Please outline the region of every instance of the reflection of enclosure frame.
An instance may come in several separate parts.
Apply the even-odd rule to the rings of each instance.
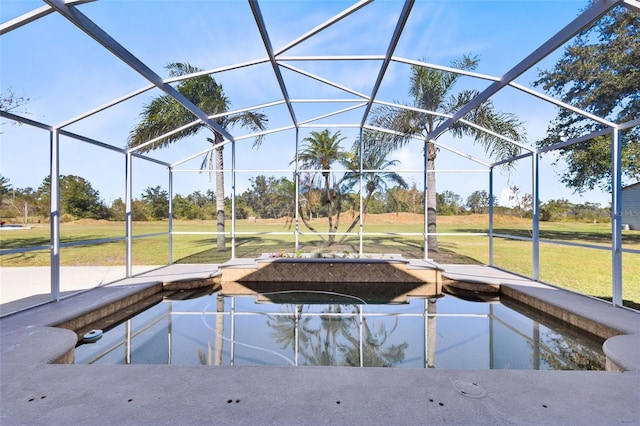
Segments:
[[[237,326],[236,321],[238,317],[290,317],[293,321],[293,360],[288,360],[295,366],[305,365],[300,362],[300,319],[305,318],[318,317],[353,318],[357,324],[357,332],[353,334],[358,336],[359,368],[372,366],[364,364],[364,349],[367,339],[364,323],[367,319],[410,318],[421,318],[422,332],[424,336],[423,357],[422,368],[436,368],[437,340],[438,333],[437,326],[438,318],[476,318],[486,320],[488,332],[488,369],[503,368],[495,365],[495,356],[501,354],[497,350],[501,347],[496,344],[496,327],[502,327],[524,339],[532,349],[531,369],[539,370],[543,353],[554,355],[575,369],[575,365],[544,343],[541,338],[540,327],[547,327],[544,323],[531,319],[529,324],[524,324],[519,328],[497,312],[493,303],[488,304],[488,312],[476,313],[461,312],[437,313],[437,299],[422,298],[422,310],[414,312],[383,312],[369,311],[366,304],[352,304],[358,308],[355,312],[302,312],[298,310],[291,312],[237,309],[236,304],[236,296],[219,296],[215,312],[206,308],[201,312],[175,310],[172,301],[161,303],[167,307],[157,315],[148,319],[142,324],[138,323],[139,318],[126,319],[123,337],[100,352],[94,354],[83,363],[92,364],[124,346],[122,363],[131,365],[132,340],[153,327],[166,325],[167,338],[166,359],[167,365],[174,365],[174,356],[173,351],[175,344],[172,337],[174,330],[173,316],[189,316],[200,315],[210,329],[212,339],[207,339],[207,342],[215,341],[215,357],[212,361],[214,366],[222,366],[223,345],[228,345],[230,367],[235,365],[237,345],[270,352],[270,349],[258,346],[256,342],[237,338]],[[207,317],[214,317],[216,328],[212,329]],[[224,310],[224,298],[230,299],[229,310]],[[228,329],[225,333],[225,321],[228,321]],[[513,310],[519,315],[525,314]]]
[[[50,13],[58,13],[151,83],[124,96],[56,125],[48,125],[0,110],[0,116],[50,132],[51,212],[50,245],[1,251],[0,254],[22,253],[36,250],[51,250],[51,300],[60,300],[60,249],[72,244],[60,244],[59,176],[59,137],[64,136],[122,154],[126,166],[126,236],[108,241],[126,240],[126,276],[132,276],[132,242],[134,238],[169,235],[168,263],[172,261],[172,236],[179,233],[172,231],[171,206],[167,233],[133,236],[132,206],[133,158],[150,161],[167,168],[170,199],[173,198],[173,173],[181,171],[175,167],[217,148],[217,145],[170,164],[137,152],[143,147],[189,126],[202,125],[226,137],[222,145],[230,143],[232,148],[232,187],[235,192],[235,142],[295,128],[296,153],[299,151],[299,128],[331,127],[360,129],[360,151],[364,129],[388,131],[365,124],[374,104],[408,108],[375,99],[391,62],[442,70],[493,82],[474,99],[450,117],[433,111],[420,111],[428,114],[443,116],[446,120],[424,139],[487,168],[490,200],[493,200],[493,168],[508,162],[513,162],[530,156],[532,161],[531,187],[533,196],[532,251],[533,280],[539,280],[539,242],[572,245],[603,250],[598,246],[539,239],[538,161],[540,154],[582,142],[599,135],[612,134],[612,253],[613,306],[622,306],[622,252],[640,254],[640,250],[622,249],[621,189],[621,144],[620,131],[640,125],[640,118],[627,123],[616,124],[514,82],[513,81],[614,7],[621,5],[639,11],[637,0],[597,1],[500,78],[393,56],[414,2],[406,0],[384,55],[315,57],[284,56],[285,52],[367,5],[370,1],[360,1],[279,50],[274,50],[257,0],[249,1],[268,58],[195,73],[198,74],[163,79],[75,7],[86,1],[44,0],[49,5],[0,25],[0,36]],[[214,120],[180,94],[171,84],[199,75],[208,75],[269,62],[282,93],[281,100],[227,113],[230,114],[283,104],[287,107],[292,124],[284,127],[236,137],[218,126]],[[464,120],[464,115],[506,87],[510,87],[593,120],[604,127],[603,130],[539,150],[512,141]],[[157,87],[194,114],[195,120],[187,125],[134,148],[122,149],[63,129],[66,127]],[[490,165],[434,140],[459,121],[517,145],[527,151],[525,154]],[[341,61],[373,60],[382,62],[371,95],[359,93],[349,88],[298,69],[283,62],[307,61],[307,60]],[[291,99],[281,72],[281,66],[355,96],[354,99]],[[297,102],[344,102],[354,104],[329,114],[298,122],[293,106]],[[350,111],[363,109],[361,123],[322,126],[313,122]],[[493,267],[493,238],[517,238],[493,233],[493,204],[489,213],[489,257]],[[225,234],[231,236],[231,258],[235,257],[235,214],[232,215],[231,231]],[[360,191],[360,255],[363,251],[362,190]],[[429,207],[425,196],[424,257],[428,258],[426,213]],[[295,242],[299,242],[298,209],[296,208]],[[436,171],[427,170],[425,157],[423,172],[426,195],[426,175]],[[84,241],[73,245],[105,243],[107,240]],[[297,177],[300,171],[297,159],[295,160],[296,189],[299,185]],[[235,193],[232,196],[232,209],[235,212]],[[300,203],[296,192],[296,206]]]

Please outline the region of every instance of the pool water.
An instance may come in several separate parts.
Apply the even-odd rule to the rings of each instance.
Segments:
[[[190,300],[166,300],[113,327],[96,343],[79,345],[76,349],[76,364],[144,364],[248,366],[286,365],[466,369],[604,370],[605,358],[601,350],[602,340],[579,334],[574,330],[530,314],[525,315],[499,302],[472,302],[449,295],[436,299],[413,298],[405,304],[368,304],[361,299],[325,294],[298,294],[283,292],[276,295],[248,296],[222,296],[217,293]]]

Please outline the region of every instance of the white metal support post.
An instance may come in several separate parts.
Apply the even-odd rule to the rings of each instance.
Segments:
[[[50,238],[51,242],[50,263],[50,270],[51,278],[50,282],[51,290],[51,298],[56,301],[60,301],[60,202],[59,147],[59,134],[57,129],[50,130]]]
[[[621,155],[620,136],[620,129],[614,128],[612,134],[612,213],[612,300],[613,306],[623,306],[622,289],[622,219],[621,215],[622,205],[621,195],[622,191]]]
[[[494,258],[493,235],[493,217],[494,213],[493,178],[494,167],[492,166],[489,170],[489,236],[488,234],[489,242],[489,266],[494,266]]]
[[[299,240],[299,223],[300,199],[299,195],[300,191],[299,184],[300,184],[299,171],[299,160],[298,156],[299,148],[299,129],[300,128],[296,127],[295,132],[295,170],[294,174],[295,198],[295,249],[298,250],[300,249]]]
[[[173,170],[170,166],[168,170],[169,172],[169,201],[168,224],[168,263],[170,266],[173,262],[172,248],[173,240],[173,201],[174,197],[173,188]]]
[[[363,168],[364,164],[363,161],[364,149],[363,132],[363,128],[361,125],[359,135],[359,173],[360,171],[359,182],[360,191],[359,200],[359,257],[363,257],[363,217],[364,213],[363,206],[363,182],[364,184],[363,175]]]
[[[532,236],[532,262],[533,280],[539,281],[539,203],[539,154],[535,152],[532,156]]]
[[[424,260],[429,260],[429,256],[428,251],[429,248],[428,241],[428,190],[429,190],[427,182],[428,182],[428,138],[424,143],[424,147],[423,152],[424,156],[423,177],[423,190],[424,198],[423,202],[424,208],[423,230],[424,250]]]
[[[126,248],[126,277],[129,278],[133,276],[132,269],[132,158],[132,152],[127,152],[125,159],[125,186],[126,184],[125,193],[125,226]]]
[[[232,188],[231,201],[231,259],[235,259],[236,255],[236,145],[235,141],[231,141],[231,146],[232,156],[231,163],[232,161],[231,170],[231,184]]]
[[[361,368],[364,367],[364,326],[364,321],[365,319],[363,315],[363,305],[360,305],[359,308],[359,365]]]

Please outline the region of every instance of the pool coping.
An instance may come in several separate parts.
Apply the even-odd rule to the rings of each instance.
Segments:
[[[607,358],[607,368],[612,371],[629,371],[640,372],[640,336],[640,313],[627,308],[614,307],[608,302],[564,289],[538,282],[488,266],[470,265],[445,265],[443,275],[444,285],[456,287],[466,291],[473,290],[490,294],[500,293],[500,297],[508,298],[595,336],[605,340],[603,350]]]
[[[180,283],[184,273],[197,265],[180,265],[180,269],[168,267],[117,285],[101,287],[64,300],[0,319],[0,347],[2,424],[65,424],[90,421],[96,424],[110,424],[121,415],[134,413],[158,424],[186,422],[194,424],[212,422],[205,414],[216,415],[223,424],[243,424],[254,416],[261,424],[280,424],[294,421],[303,424],[330,424],[342,419],[368,419],[370,424],[386,424],[411,419],[416,423],[420,412],[427,410],[442,417],[431,417],[435,422],[472,423],[543,423],[548,421],[573,423],[587,419],[592,422],[640,421],[637,370],[624,372],[566,372],[475,370],[401,370],[367,369],[296,367],[253,368],[249,367],[214,368],[163,366],[90,366],[52,364],[69,362],[69,345],[74,345],[77,337],[73,331],[50,327],[91,306],[113,303],[144,293],[162,291],[165,275]],[[640,320],[638,313],[618,308],[568,292],[546,286],[492,268],[476,270],[490,284],[498,284],[504,289],[525,293],[532,299],[550,299],[555,304],[573,303],[567,310],[595,309],[593,303],[598,303],[598,314],[618,331],[633,331]],[[622,334],[605,342],[604,350],[616,366],[637,367],[637,341],[630,341],[632,334]],[[470,386],[481,386],[491,399],[479,399],[483,404],[469,406],[469,399],[459,392],[460,383]],[[163,389],[170,390],[172,404],[145,408],[130,403],[134,400],[162,401]],[[131,392],[132,397],[114,414],[113,406],[106,403],[122,392]],[[450,274],[472,272],[472,268],[449,265],[438,265]],[[193,274],[205,280],[216,274],[217,267],[208,264],[209,270]],[[606,405],[611,413],[595,413],[592,406],[594,399]],[[541,405],[525,406],[520,397],[525,389],[530,401],[548,401]],[[310,421],[305,415],[322,407],[323,416]],[[78,408],[78,404],[100,406],[94,414]],[[426,392],[428,388],[432,396],[426,400],[414,400],[417,393]],[[236,405],[236,399],[226,399],[226,395],[236,395],[238,401],[252,401],[252,406]],[[274,394],[267,393],[266,387],[274,386],[282,390]],[[314,386],[306,386],[305,378],[314,381]],[[393,409],[383,401],[394,401]],[[211,401],[211,395],[225,399]],[[438,397],[432,389],[442,389]],[[192,407],[188,413],[180,407]]]
[[[609,368],[616,371],[640,371],[640,354],[632,348],[640,346],[640,313],[627,309],[614,307],[600,300],[537,282],[492,267],[475,265],[435,265],[442,273],[445,285],[481,293],[498,294],[605,340],[603,347]],[[0,319],[0,334],[15,344],[19,337],[4,332],[8,329],[13,332],[21,327],[29,327],[29,333],[36,327],[57,328],[76,330],[80,336],[94,323],[100,319],[146,300],[154,303],[161,300],[163,291],[190,290],[214,285],[221,272],[217,265],[169,265],[106,286],[99,287],[57,302],[44,305]],[[54,354],[43,357],[48,360],[69,359],[69,354]],[[4,343],[1,354],[5,356]],[[430,267],[430,263],[422,266]],[[617,338],[607,343],[613,337]]]

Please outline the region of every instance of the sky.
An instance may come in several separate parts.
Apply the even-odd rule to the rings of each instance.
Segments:
[[[10,91],[29,99],[16,113],[44,124],[57,125],[148,85],[147,81],[56,12],[0,37],[0,88],[3,95]],[[248,2],[236,1],[102,0],[78,6],[79,10],[161,77],[168,78],[167,63],[184,62],[209,70],[266,59],[267,55]],[[500,77],[577,16],[588,3],[583,0],[449,0],[416,1],[393,55],[446,66],[464,54],[479,55],[478,73]],[[376,1],[277,57],[290,99],[341,99],[330,103],[293,102],[294,113],[299,123],[358,104],[359,97],[294,72],[299,69],[368,96],[372,93],[381,62],[377,60],[339,61],[297,60],[292,56],[333,55],[383,55],[387,50],[403,3],[396,0]],[[0,133],[0,173],[15,187],[38,187],[49,171],[49,132],[1,120]],[[107,203],[125,196],[124,155],[63,136],[60,141],[61,173],[79,175],[90,181]],[[348,1],[264,1],[258,2],[271,43],[276,52],[353,4]],[[250,178],[258,174],[291,177],[296,137],[294,129],[268,134],[258,149],[252,147],[254,138],[238,140],[235,150],[236,192],[247,190]],[[125,147],[128,135],[139,120],[143,107],[162,92],[154,88],[64,129],[119,148]],[[214,73],[214,78],[222,84],[234,110],[270,103],[283,98],[271,64],[263,63]],[[488,190],[488,168],[441,148],[437,161],[437,192],[451,190],[465,198],[475,190]],[[550,104],[509,88],[491,98],[497,110],[513,112],[525,123],[527,140],[530,147],[545,136],[546,128],[558,111]],[[597,190],[578,195],[558,181],[565,166],[551,155],[543,156],[540,163],[540,200],[565,198],[577,203],[594,202],[607,206],[611,195]],[[531,159],[519,161],[511,171],[501,170],[494,174],[494,192],[502,205],[508,205],[509,186],[516,185],[522,194],[531,192]],[[409,65],[392,61],[385,74],[376,99],[388,102],[408,102]],[[201,156],[176,167],[173,191],[182,195],[214,188],[209,173],[198,172]],[[361,122],[363,107],[312,122],[316,127],[299,129],[300,144],[311,130],[341,131],[347,150],[358,136],[357,129],[335,126]],[[136,159],[133,164],[134,198],[150,187],[169,188],[166,167]],[[150,152],[149,156],[172,164],[208,148],[206,129],[191,138],[179,141],[167,149]],[[421,187],[422,147],[418,141],[393,154],[406,180]],[[2,0],[0,18],[3,23],[44,4],[29,0]],[[456,140],[445,133],[438,142],[491,164],[491,159],[469,139]],[[268,130],[292,125],[292,118],[284,104],[258,109],[268,116]],[[542,69],[550,69],[562,53],[559,49],[515,81],[530,88]],[[489,84],[485,79],[460,78],[455,89],[483,89]],[[225,168],[232,166],[232,148],[225,148]],[[237,127],[229,132],[238,139],[249,132]],[[232,175],[227,172],[226,183],[229,192]]]

